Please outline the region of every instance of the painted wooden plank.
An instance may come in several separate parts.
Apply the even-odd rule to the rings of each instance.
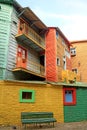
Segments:
[[[11,17],[12,7],[8,5],[2,4],[0,3],[1,8],[0,13],[0,73],[1,71],[0,75],[0,79],[4,79],[5,75],[5,72],[7,60],[7,53],[8,49],[9,37],[10,29]]]

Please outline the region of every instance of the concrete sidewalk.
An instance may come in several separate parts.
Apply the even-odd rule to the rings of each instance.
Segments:
[[[66,123],[59,123],[55,124],[55,125],[54,129],[51,124],[50,126],[48,125],[44,125],[40,126],[38,125],[37,127],[33,126],[27,126],[27,128],[26,129],[22,127],[17,126],[15,127],[12,126],[8,127],[0,127],[0,130],[87,130],[87,121],[82,121],[84,122],[80,122]]]

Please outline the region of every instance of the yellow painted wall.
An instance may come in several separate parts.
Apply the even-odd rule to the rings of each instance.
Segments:
[[[72,46],[76,48],[76,56],[73,56],[72,59],[72,68],[77,68],[78,70],[79,75],[80,73],[80,78],[82,82],[87,82],[87,41],[80,41],[76,42],[71,42],[75,44],[71,44],[74,45]]]
[[[63,101],[62,90],[62,86],[53,86],[49,84],[38,84],[22,83],[6,81],[0,81],[0,124],[9,125],[16,125],[16,124],[20,125],[21,123],[21,116],[20,118],[21,112],[33,112],[31,111],[39,112],[37,111],[46,112],[52,112],[54,113],[54,117],[56,118],[58,122],[64,122],[63,111]],[[22,89],[31,90],[35,90],[35,103],[20,103],[19,100],[19,91]]]

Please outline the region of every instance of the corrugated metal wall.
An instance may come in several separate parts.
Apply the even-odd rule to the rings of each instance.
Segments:
[[[57,50],[56,45],[56,34],[55,29],[49,29],[49,31],[46,36],[46,80],[51,81],[57,82],[57,73],[56,58],[56,48]]]
[[[17,42],[15,38],[16,33],[17,35],[18,26],[18,22],[17,13],[13,8],[11,18],[10,31],[9,44],[8,53],[7,57],[8,56],[6,72],[5,79],[15,79],[15,75],[13,74],[12,69],[15,67],[16,61],[17,45]]]
[[[1,7],[0,12],[0,79],[3,79],[5,75],[5,71],[7,58],[8,45],[9,41],[9,34],[10,30],[11,20],[12,7],[9,5],[0,4]]]

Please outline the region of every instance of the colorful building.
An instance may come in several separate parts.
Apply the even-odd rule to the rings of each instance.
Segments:
[[[9,0],[2,1],[4,0],[0,0],[0,96],[0,125],[2,124],[7,125],[16,124],[20,124],[21,122],[21,112],[26,111],[52,111],[58,122],[63,122],[63,107],[62,86],[56,87],[46,82],[45,77],[46,79],[45,68],[45,49],[46,51],[45,42],[45,35],[47,30],[47,26],[33,13],[31,9],[27,7],[25,8],[21,7],[16,1]],[[56,106],[55,104],[56,101]]]
[[[0,0],[0,96],[0,124],[8,125],[12,125],[21,124],[21,112],[35,112],[42,111],[40,112],[49,111],[53,111],[54,115],[58,122],[66,122],[86,120],[86,111],[87,107],[86,103],[87,99],[86,93],[87,89],[87,84],[82,83],[80,82],[81,78],[81,74],[73,72],[74,66],[74,61],[71,56],[71,48],[73,48],[68,40],[62,32],[58,27],[48,27],[36,16],[32,10],[28,7],[23,8],[17,1],[13,0]],[[71,119],[71,114],[73,115]],[[83,116],[80,115],[83,114]],[[84,97],[84,102],[83,100]]]
[[[72,45],[71,50],[71,54],[72,64],[73,62],[72,66],[72,70],[75,71],[75,72],[80,74],[81,83],[82,82],[87,82],[87,70],[86,72],[87,68],[86,66],[87,56],[87,40],[84,40],[80,41],[75,41],[71,42]]]
[[[63,103],[62,90],[62,86],[59,86],[48,84],[42,81],[32,81],[34,82],[28,81],[29,82],[21,81],[0,81],[0,126],[1,124],[8,125],[20,125],[21,123],[21,112],[35,112],[42,111],[40,112],[48,111],[46,112],[51,111],[55,114],[54,115],[58,122],[64,122],[63,111]],[[31,98],[28,98],[28,96],[31,96]]]
[[[62,71],[67,69],[71,70],[71,64],[70,49],[70,44],[66,37],[64,35],[58,27],[49,27],[47,32],[46,35],[46,79],[49,81],[57,82],[60,81],[61,83],[62,79]]]
[[[86,121],[87,119],[87,84],[82,85],[84,84],[82,83],[83,84],[79,83],[81,84],[78,83],[78,86],[77,84],[75,88],[75,85],[71,87],[71,86],[65,89],[64,87],[65,94],[65,98],[67,102],[66,104],[65,102],[64,109],[64,122],[71,122]],[[72,102],[71,104],[69,103]]]
[[[45,65],[44,61],[45,45],[45,33],[47,28],[45,24],[34,14],[30,8],[26,7],[27,8],[22,8],[16,1],[8,0],[6,1],[0,0],[0,8],[1,6],[0,13],[0,28],[1,32],[0,39],[0,64],[0,79],[4,79],[23,80],[27,80],[31,78],[31,79],[36,80],[36,79],[40,80],[44,80],[45,78]]]

